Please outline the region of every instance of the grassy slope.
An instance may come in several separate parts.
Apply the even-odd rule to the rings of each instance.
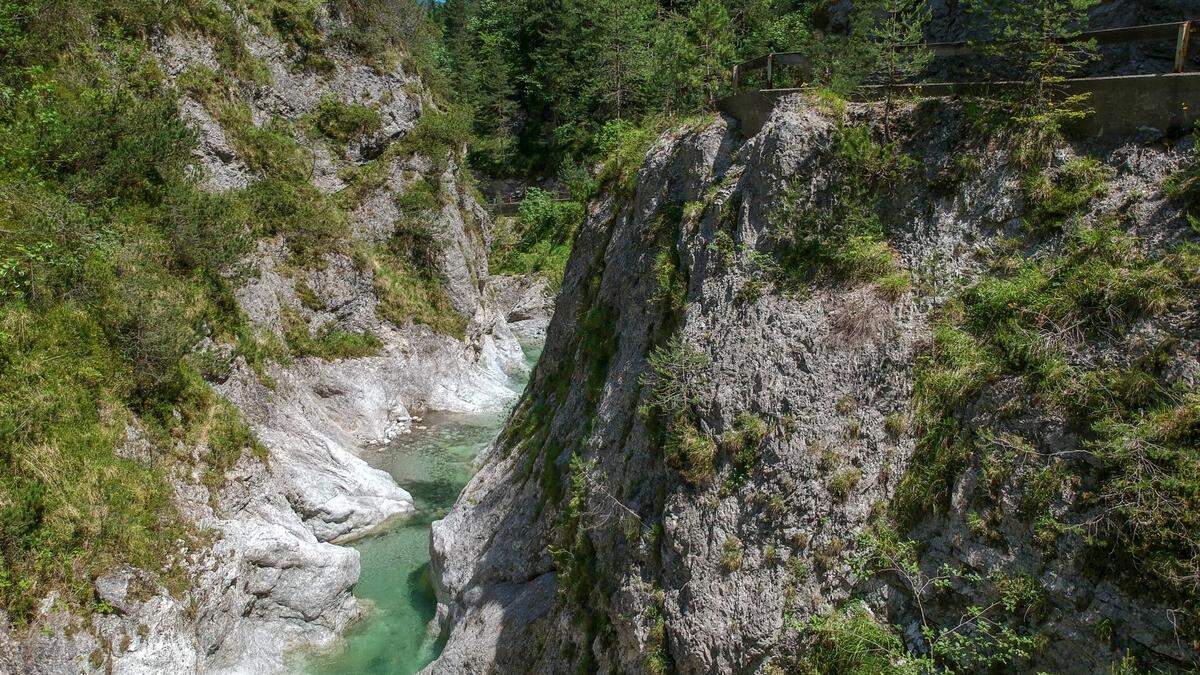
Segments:
[[[212,393],[203,376],[226,367],[229,360],[192,351],[202,335],[228,345],[254,365],[286,354],[277,342],[257,336],[235,303],[224,271],[262,236],[283,236],[298,266],[315,264],[326,250],[348,247],[343,206],[315,191],[296,168],[304,152],[281,121],[255,128],[229,86],[231,79],[261,80],[266,70],[246,53],[235,20],[213,1],[8,0],[0,4],[0,608],[19,626],[30,620],[37,601],[55,589],[67,609],[95,610],[90,579],[121,561],[158,572],[174,587],[186,582],[170,560],[177,540],[191,536],[172,504],[168,475],[191,462],[198,449],[205,483],[219,486],[225,470],[246,450],[262,452],[234,410]],[[210,35],[225,74],[193,73],[179,84],[218,110],[237,147],[264,179],[241,191],[215,196],[200,191],[187,172],[196,139],[178,117],[176,97],[149,50],[148,36],[163,29]],[[244,0],[232,3],[255,24],[283,40],[298,68],[327,70],[323,49],[338,38],[369,62],[386,65],[396,60],[397,39],[420,45],[418,31],[389,28],[414,25],[380,9],[383,3],[334,2],[352,24],[334,37],[316,30],[316,3],[306,0]],[[337,140],[370,131],[379,122],[370,110],[326,101],[310,123],[320,133]],[[372,338],[331,331],[317,336],[292,333],[300,353],[329,357],[370,352]],[[130,422],[142,429],[152,448],[149,457],[127,458],[120,451]],[[404,54],[425,69],[420,48]]]

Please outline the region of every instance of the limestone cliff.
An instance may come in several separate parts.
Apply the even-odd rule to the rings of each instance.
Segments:
[[[1168,413],[1181,424],[1167,447],[1194,447],[1197,334],[1195,232],[1164,188],[1195,142],[1151,131],[1118,144],[1078,144],[1028,166],[1000,132],[979,133],[978,120],[958,103],[932,101],[908,109],[892,122],[896,142],[885,143],[878,108],[796,97],[779,106],[761,133],[744,140],[726,118],[663,134],[633,178],[616,180],[592,203],[573,252],[542,356],[527,393],[450,516],[434,525],[432,552],[448,646],[429,672],[794,672],[802,668],[920,671],[919,658],[964,671],[1003,669],[1097,672],[1129,658],[1147,668],[1182,669],[1197,664],[1188,549],[1154,549],[1159,560],[1180,560],[1179,584],[1152,576],[1137,558],[1113,565],[1114,550],[1152,552],[1100,486],[1127,469],[1096,445],[1115,428],[1092,422],[1115,408],[1098,379],[1156,358],[1138,377],[1145,391],[1168,391],[1160,408],[1128,399],[1123,425]],[[1062,276],[1070,293],[1017,319],[1026,280],[1048,296]],[[1058,375],[1032,374],[1036,354],[1052,355]],[[829,655],[880,655],[872,668]],[[1162,526],[1190,532],[1186,514]],[[1153,269],[1159,280],[1126,284]],[[1093,395],[1070,386],[1087,380]],[[1162,289],[1161,302],[1140,302]],[[1189,472],[1165,462],[1157,470]]]

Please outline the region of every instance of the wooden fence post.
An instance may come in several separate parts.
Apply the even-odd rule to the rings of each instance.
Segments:
[[[1188,60],[1190,35],[1192,23],[1191,21],[1185,21],[1180,27],[1178,37],[1174,72],[1179,73],[1184,72]]]
[[[774,53],[767,54],[766,67],[766,88],[773,88],[773,61]]]

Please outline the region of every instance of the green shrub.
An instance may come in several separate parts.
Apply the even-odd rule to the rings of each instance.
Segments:
[[[768,432],[768,425],[762,418],[743,410],[734,421],[733,427],[721,435],[719,443],[720,450],[731,460],[732,468],[724,487],[728,492],[743,485],[750,477],[751,471],[759,459],[760,447]]]
[[[1127,339],[1134,320],[1189,306],[1200,289],[1200,254],[1195,244],[1183,244],[1165,253],[1150,254],[1136,238],[1108,223],[1092,226],[1075,223],[1062,235],[1060,248],[1008,264],[965,291],[942,313],[931,352],[920,360],[917,371],[915,425],[919,434],[916,451],[898,488],[892,509],[905,524],[947,508],[951,486],[972,462],[978,462],[986,485],[1016,481],[1025,495],[1018,514],[1031,525],[1039,542],[1049,547],[1074,526],[1056,520],[1049,507],[1066,486],[1085,482],[1099,487],[1082,495],[1078,506],[1102,514],[1092,522],[1088,540],[1099,568],[1153,589],[1180,611],[1182,630],[1192,635],[1200,624],[1200,596],[1184,580],[1200,572],[1193,559],[1200,533],[1192,513],[1184,507],[1200,487],[1195,470],[1197,406],[1190,388],[1165,391],[1159,383],[1171,348],[1160,346],[1124,365],[1081,359],[1061,336],[1067,325],[1081,339],[1109,341]],[[1020,400],[1040,415],[1057,416],[1080,436],[1078,451],[1092,458],[1091,462],[1056,461],[1031,450],[1020,455],[1021,471],[1013,472],[1014,457],[999,454],[991,429],[963,423],[961,415],[988,383],[1002,376],[1021,386]],[[998,646],[998,655],[1028,651],[1030,642],[1004,627],[981,625],[979,635]],[[949,660],[991,667],[999,656],[973,652],[966,635],[946,643],[966,652]]]
[[[1099,540],[1094,542],[1106,560],[1115,554],[1121,564],[1138,571],[1140,580],[1152,579],[1161,589],[1188,598],[1192,623],[1200,619],[1200,600],[1194,582],[1200,572],[1200,560],[1195,553],[1200,547],[1200,511],[1192,507],[1200,492],[1200,393],[1190,392],[1179,401],[1157,405],[1129,414],[1111,414],[1097,421],[1094,428],[1098,436],[1091,445],[1097,457],[1104,465],[1106,479],[1102,482],[1098,499],[1105,508]]]
[[[320,4],[314,0],[256,0],[245,6],[249,17],[259,28],[275,35],[288,47],[290,55],[301,67],[325,73],[333,68],[333,64],[325,54],[325,37],[318,26],[317,19]]]
[[[300,184],[307,184],[312,173],[313,159],[310,153],[299,145],[293,135],[294,131],[288,123],[277,118],[261,126],[254,124],[250,107],[243,102],[227,101],[218,104],[216,116],[229,136],[234,149],[250,168],[270,180]]]
[[[446,289],[446,280],[441,270],[441,246],[429,223],[429,211],[423,207],[432,194],[428,188],[408,191],[403,208],[406,219],[398,223],[385,247],[375,255],[375,289],[380,300],[379,311],[381,316],[399,326],[404,326],[409,320],[428,326],[437,332],[461,339],[465,337],[468,320],[453,306]],[[416,185],[429,185],[423,181]]]
[[[1060,224],[1066,218],[1076,213],[1107,191],[1107,184],[1116,172],[1112,168],[1091,157],[1072,158],[1055,171],[1035,173],[1025,179],[1023,186],[1029,205],[1026,221],[1034,230],[1044,230]]]
[[[662,120],[648,119],[638,126],[627,121],[615,120],[607,122],[596,135],[594,142],[599,155],[603,158],[601,168],[597,175],[597,182],[601,185],[612,183],[615,188],[627,195],[632,195],[636,188],[636,177],[648,151],[665,126]]]
[[[188,185],[172,190],[165,204],[165,219],[163,224],[178,259],[185,269],[218,272],[224,271],[250,251],[253,216],[246,203],[221,196],[207,194]]]
[[[648,371],[641,377],[641,384],[648,389],[642,413],[647,415],[657,413],[667,418],[681,417],[698,403],[701,390],[707,385],[707,370],[711,360],[704,354],[687,345],[680,336],[675,336],[664,345],[655,349],[647,358]]]
[[[588,472],[595,464],[586,463],[576,455],[571,455],[569,467],[569,490],[566,495],[567,499],[558,512],[554,530],[554,542],[547,547],[554,561],[558,576],[558,593],[577,608],[584,608],[589,605],[597,574],[595,550],[588,533],[588,523],[584,522],[589,491]],[[549,466],[557,474],[557,466]],[[553,464],[547,456],[543,461]]]
[[[836,473],[831,480],[829,484],[829,489],[830,493],[838,502],[842,502],[846,501],[860,482],[862,475],[861,470],[856,467],[850,467]]]
[[[737,537],[731,536],[726,538],[722,548],[722,553],[720,562],[721,568],[727,574],[741,569],[743,564],[744,552],[742,543]]]
[[[332,140],[344,143],[372,134],[379,130],[383,122],[378,111],[365,105],[345,103],[332,95],[327,95],[321,99],[313,114],[313,123],[320,132]]]
[[[311,333],[306,322],[294,311],[285,310],[282,314],[285,338],[292,355],[299,357],[312,356],[328,360],[347,358],[357,358],[374,355],[380,351],[382,344],[378,337],[370,333],[347,332],[337,329],[332,323],[326,324],[315,336]]]
[[[333,204],[329,198],[307,182],[294,182],[272,179],[264,179],[249,186],[239,196],[255,215],[256,235],[282,235],[296,264],[305,267],[319,264],[329,252],[345,251],[348,228],[344,213]]]
[[[84,267],[97,294],[92,300],[111,343],[132,366],[138,391],[144,393],[153,389],[165,379],[200,337],[202,312],[205,307],[201,289],[172,276],[133,256],[116,261],[116,267],[109,266],[113,261],[97,258],[88,260]]]
[[[430,109],[421,114],[416,123],[400,140],[400,147],[406,152],[423,155],[436,162],[444,161],[448,153],[459,150],[465,146],[471,138],[472,120],[469,110],[457,107],[452,107],[444,111]]]
[[[115,450],[124,438],[130,416],[122,401],[133,387],[133,372],[120,358],[115,358],[103,331],[84,308],[70,302],[46,311],[33,311],[14,303],[0,308],[0,605],[18,625],[30,619],[39,599],[57,589],[68,606],[87,610],[95,602],[90,580],[118,562],[128,562],[152,572],[160,571],[176,540],[186,535],[171,502],[171,488],[157,462],[144,463],[119,457]]]
[[[414,182],[402,193],[396,197],[396,204],[404,218],[411,221],[422,219],[439,210],[441,206],[441,199],[439,193],[439,188],[436,183],[428,179],[422,179]]]
[[[644,662],[647,671],[653,675],[665,675],[673,665],[666,647],[666,624],[662,606],[663,602],[661,589],[656,594],[655,604],[650,607],[647,613],[647,619],[650,625],[646,641],[646,652]]]
[[[561,283],[574,236],[584,217],[584,208],[580,202],[556,199],[553,194],[536,188],[529,188],[520,205],[515,226],[494,241],[489,264],[495,273],[510,274],[542,274],[556,289]]]
[[[655,259],[653,272],[657,288],[652,299],[664,307],[672,315],[681,315],[683,311],[686,300],[687,287],[676,258],[674,248],[670,246],[659,252]]]
[[[744,411],[737,416],[731,429],[722,434],[720,441],[720,446],[723,452],[735,456],[748,450],[755,455],[762,440],[766,437],[768,430],[766,422],[759,417],[751,413]]]
[[[669,429],[664,449],[664,455],[668,465],[675,469],[690,483],[698,486],[706,484],[712,480],[716,471],[716,442],[696,428],[690,420],[680,419]]]
[[[1181,169],[1168,178],[1164,186],[1167,195],[1183,204],[1188,218],[1193,229],[1200,233],[1200,143],[1195,143],[1193,150],[1193,154]],[[1200,121],[1197,121],[1193,135],[1193,139],[1200,138]]]
[[[377,310],[380,317],[398,326],[406,326],[409,321],[428,326],[436,332],[461,339],[465,337],[468,321],[453,306],[446,291],[443,278],[434,271],[416,266],[413,262],[382,251],[372,255],[374,270],[374,288],[379,301]]]
[[[898,256],[887,240],[881,214],[885,211],[882,198],[902,181],[915,163],[894,145],[877,143],[871,137],[869,129],[863,127],[839,126],[835,133],[830,166],[834,179],[826,194],[816,203],[810,203],[806,186],[793,188],[783,199],[783,208],[774,217],[775,254],[779,265],[772,267],[776,282],[786,289],[796,290],[823,276],[842,282],[877,282],[885,295],[894,297],[907,290],[907,274],[901,269]]]
[[[840,609],[823,616],[816,616],[794,627],[811,646],[798,664],[803,672],[855,675],[874,675],[878,673],[889,673],[917,675],[933,668],[924,659],[909,657],[899,636],[878,621],[861,601],[852,601]]]

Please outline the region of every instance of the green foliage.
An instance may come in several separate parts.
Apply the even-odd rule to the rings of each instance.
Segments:
[[[721,436],[721,447],[723,451],[732,455],[749,449],[757,455],[757,448],[766,437],[768,433],[767,423],[759,417],[749,412],[742,412],[737,417],[732,428]]]
[[[801,672],[828,674],[873,675],[879,673],[916,674],[925,673],[931,664],[908,655],[900,638],[886,626],[880,623],[866,606],[859,601],[852,601],[840,609],[823,616],[816,616],[793,627],[811,646],[797,664]]]
[[[948,496],[949,484],[971,453],[971,440],[950,412],[972,400],[988,382],[1002,374],[1019,375],[1038,403],[1063,415],[1082,416],[1078,424],[1087,427],[1093,414],[1144,407],[1154,397],[1120,397],[1124,386],[1112,379],[1100,389],[1099,373],[1069,366],[1057,337],[1060,326],[1071,325],[1091,336],[1123,326],[1135,317],[1160,313],[1179,301],[1183,290],[1196,288],[1195,248],[1188,246],[1160,258],[1143,254],[1139,241],[1111,225],[1089,226],[1077,225],[1067,236],[1063,252],[1028,259],[1003,276],[986,277],[962,294],[961,302],[949,305],[936,327],[933,349],[919,364],[917,376],[917,427],[922,431],[912,470],[898,488],[897,503],[900,511],[935,509]],[[1096,402],[1089,392],[1113,392]]]
[[[160,569],[175,539],[183,533],[171,502],[171,489],[159,466],[119,457],[115,451],[124,438],[129,412],[123,405],[134,385],[132,368],[114,355],[103,330],[86,309],[72,303],[37,313],[17,303],[0,308],[0,526],[0,606],[19,624],[30,618],[38,600],[53,589],[64,591],[67,605],[87,609],[93,601],[90,577],[116,562],[127,561],[153,571]]]
[[[886,86],[884,117],[885,136],[891,138],[890,118],[894,93],[891,88],[910,81],[921,74],[932,61],[934,53],[925,45],[925,29],[931,18],[931,7],[924,3],[914,4],[905,0],[876,0],[877,10],[883,16],[870,24],[869,35],[875,46],[874,63],[875,69],[880,75],[881,83]]]
[[[1009,625],[992,621],[982,617],[976,617],[969,629],[945,632],[934,644],[933,651],[936,660],[966,672],[976,672],[1013,667],[1013,663],[1026,659],[1033,653],[1039,643],[1036,637],[1020,633]],[[971,608],[977,611],[981,608]]]
[[[705,485],[715,476],[716,468],[717,442],[699,430],[688,417],[676,418],[668,430],[663,450],[667,464],[676,470],[692,485]]]
[[[375,291],[379,299],[378,310],[381,316],[398,326],[404,326],[409,320],[428,326],[436,332],[459,338],[465,337],[468,320],[452,304],[446,286],[447,281],[441,267],[441,245],[433,231],[438,199],[428,181],[419,181],[397,200],[405,219],[397,223],[386,245],[368,254],[374,266]]]
[[[669,419],[684,416],[700,401],[700,395],[707,383],[707,372],[711,361],[708,357],[685,343],[680,336],[674,336],[664,345],[655,349],[647,358],[648,371],[641,377],[641,383],[648,391],[644,399],[643,414],[658,414]]]
[[[287,244],[294,263],[303,267],[318,265],[329,252],[346,251],[348,230],[345,215],[329,198],[307,182],[297,182],[274,179],[264,179],[252,184],[238,195],[256,216],[255,233],[259,235],[282,236]]]
[[[164,205],[163,224],[170,244],[183,268],[190,271],[225,271],[251,250],[253,229],[255,218],[246,200],[234,199],[202,192],[186,184],[176,186],[168,193]]]
[[[771,9],[755,7],[755,20],[742,22],[737,10],[718,0],[704,0],[685,7],[664,7],[654,0],[607,0],[550,5],[544,0],[521,4],[510,0],[450,0],[440,13],[446,34],[447,59],[459,92],[476,113],[476,133],[487,140],[487,164],[499,171],[512,171],[512,166],[549,169],[559,162],[545,160],[568,154],[587,154],[593,135],[611,120],[635,121],[658,111],[687,114],[709,106],[724,86],[743,29],[775,21]],[[790,9],[792,1],[777,3]]]
[[[665,308],[670,316],[677,317],[682,315],[686,301],[687,285],[678,263],[676,254],[672,246],[668,246],[659,252],[655,258],[653,272],[656,285],[653,301]]]
[[[427,221],[419,218],[399,222],[392,236],[384,247],[364,253],[374,270],[374,288],[379,301],[377,309],[380,316],[398,326],[405,326],[409,321],[428,326],[435,332],[461,339],[465,337],[468,321],[453,305],[446,289],[446,280],[440,266],[440,246]]]
[[[717,444],[713,439],[700,431],[695,420],[694,408],[700,401],[700,395],[707,382],[707,371],[710,361],[707,356],[685,344],[682,338],[676,335],[665,344],[655,349],[648,357],[648,370],[640,380],[645,392],[640,412],[666,429],[663,451],[668,464],[681,473],[687,481],[694,485],[701,485],[711,480],[715,473]]]
[[[313,114],[313,122],[317,129],[328,138],[343,143],[358,139],[376,132],[381,127],[382,121],[379,113],[376,109],[360,104],[348,104],[331,95],[327,95],[319,103]]]
[[[236,464],[246,450],[262,461],[267,461],[267,451],[259,443],[236,409],[228,402],[215,393],[192,364],[193,358],[184,360],[161,386],[158,400],[144,402],[140,414],[150,436],[159,447],[171,447],[172,443],[182,442],[188,447],[199,447],[204,463],[203,483],[213,491],[224,485],[226,472]]]
[[[1195,144],[1192,155],[1181,169],[1168,178],[1165,184],[1165,191],[1172,198],[1183,204],[1192,229],[1200,234],[1200,144]],[[1200,122],[1199,120],[1192,135],[1194,139],[1200,136]]]
[[[67,609],[94,609],[92,578],[118,564],[135,564],[175,588],[183,581],[168,559],[193,541],[174,509],[168,475],[199,474],[206,487],[219,489],[226,473],[247,451],[266,456],[236,412],[213,392],[201,376],[226,373],[231,359],[240,356],[261,374],[267,359],[286,356],[275,343],[258,335],[238,309],[228,278],[258,235],[283,234],[297,259],[310,261],[338,243],[345,222],[324,196],[307,186],[309,160],[293,141],[294,130],[276,121],[256,128],[246,107],[232,104],[228,77],[196,68],[179,83],[226,124],[233,144],[267,179],[244,190],[218,195],[202,193],[188,176],[196,140],[178,116],[175,99],[146,43],[164,30],[197,30],[214,36],[217,56],[232,77],[254,77],[254,69],[227,11],[209,0],[121,2],[15,0],[0,5],[0,230],[0,522],[0,609],[21,625],[45,595],[56,590]],[[195,351],[202,335],[234,350]],[[127,429],[142,429],[148,443],[126,443]]]
[[[726,538],[722,547],[722,553],[720,561],[721,570],[728,574],[740,570],[743,564],[744,550],[742,542],[736,537],[731,536]]]
[[[282,314],[284,325],[284,333],[289,349],[294,356],[303,357],[311,356],[328,360],[347,358],[357,358],[377,354],[382,345],[378,337],[370,333],[347,332],[339,329],[332,323],[327,324],[319,330],[316,336],[312,334],[306,322],[293,310],[285,310]]]
[[[233,147],[250,168],[268,179],[296,184],[307,184],[311,175],[313,159],[308,151],[300,147],[293,135],[293,130],[288,123],[276,118],[259,127],[254,123],[250,107],[243,102],[226,100],[213,103],[216,117],[229,135]]]
[[[918,607],[922,633],[930,648],[930,658],[922,659],[922,673],[937,668],[957,672],[975,672],[1018,668],[1040,645],[1039,639],[1032,626],[1043,612],[1047,593],[1033,576],[995,571],[986,577],[978,573],[944,565],[933,575],[926,573],[919,561],[920,543],[903,539],[881,517],[859,536],[859,548],[852,560],[856,575],[866,578],[885,576],[909,593]],[[935,597],[945,598],[951,592],[963,593],[972,600],[957,618],[951,618],[940,624],[932,623],[924,614],[924,603]]]
[[[1104,195],[1107,190],[1107,184],[1115,173],[1112,168],[1093,158],[1080,157],[1070,160],[1053,172],[1038,172],[1026,178],[1023,187],[1030,206],[1026,221],[1033,229],[1043,231],[1061,223],[1065,219],[1078,212],[1095,199]]]
[[[1107,512],[1096,546],[1110,555],[1115,551],[1122,564],[1138,572],[1142,583],[1149,577],[1161,590],[1186,599],[1188,612],[1193,622],[1200,618],[1200,601],[1194,581],[1200,573],[1200,514],[1193,506],[1200,492],[1200,396],[1194,390],[1176,401],[1169,401],[1125,414],[1115,413],[1098,420],[1094,426],[1097,436],[1091,447],[1104,466],[1106,474],[1098,499]]]
[[[561,283],[574,236],[584,217],[584,207],[580,202],[556,199],[553,194],[536,188],[530,188],[521,203],[515,223],[507,230],[501,230],[494,239],[490,260],[491,269],[496,273],[515,274],[540,274],[546,277],[556,289]]]
[[[343,43],[353,51],[367,58],[380,70],[390,70],[401,57],[406,59],[434,91],[440,93],[444,85],[437,59],[442,49],[437,29],[424,6],[412,0],[390,0],[383,2],[368,0],[335,0],[329,4],[337,15],[349,24],[336,29],[332,38]]]
[[[1135,347],[1141,353],[1115,363],[1080,358],[1077,345],[1096,340],[1130,340],[1130,327],[1139,321],[1194,304],[1200,285],[1200,252],[1189,242],[1152,254],[1147,244],[1109,222],[1088,225],[1072,218],[1102,193],[1111,170],[1084,158],[1064,166],[1040,187],[1041,198],[1030,205],[1034,234],[1063,223],[1055,245],[1025,258],[1002,250],[993,271],[944,308],[936,327],[932,351],[918,363],[915,426],[919,438],[915,455],[899,487],[893,508],[904,524],[946,508],[951,487],[967,469],[978,470],[984,495],[971,509],[979,536],[996,537],[995,523],[1006,516],[1001,503],[987,504],[1009,484],[1023,495],[1015,515],[1029,524],[1039,545],[1052,549],[1064,533],[1080,534],[1093,554],[1091,566],[1112,578],[1125,579],[1156,595],[1177,610],[1182,632],[1194,635],[1200,614],[1200,600],[1194,584],[1200,529],[1188,506],[1200,489],[1196,466],[1197,405],[1195,392],[1183,384],[1169,390],[1159,383],[1173,348],[1169,341]],[[1072,453],[1052,458],[1027,441],[975,423],[965,424],[962,416],[988,384],[1002,377],[1020,387],[1012,406],[1029,406],[1033,414],[1062,419],[1077,438]],[[939,659],[967,669],[999,667],[1034,648],[1031,638],[1000,624],[986,623],[942,643],[955,654],[934,652]],[[1069,515],[1082,509],[1096,514],[1085,528]],[[1073,508],[1064,518],[1055,505],[1075,493]],[[1064,326],[1070,326],[1074,337],[1063,339]],[[1097,485],[1079,494],[1072,486]],[[992,647],[977,648],[976,637]]]
[[[831,169],[836,178],[825,197],[816,204],[807,203],[800,189],[785,197],[783,208],[775,217],[777,280],[785,289],[798,289],[824,275],[836,280],[851,282],[875,281],[886,284],[887,292],[893,294],[906,287],[907,276],[899,266],[898,258],[885,238],[885,228],[880,216],[883,207],[882,196],[902,179],[914,162],[893,145],[874,142],[868,128],[839,126],[835,134]]]
[[[723,14],[710,3],[694,5],[688,13],[672,12],[664,15],[657,30],[651,37],[650,49],[655,65],[648,74],[652,95],[650,104],[672,114],[698,109],[707,103],[706,96],[710,96],[721,83],[710,78],[713,63],[728,59],[731,48],[736,46],[728,40],[728,29],[722,34],[712,36],[711,45],[701,45],[700,40],[707,36],[711,29],[729,21],[728,14]]]
[[[446,110],[427,109],[417,120],[416,124],[399,141],[401,149],[407,152],[426,156],[437,163],[444,162],[448,153],[461,149],[471,139],[472,130],[470,111],[457,107],[451,107]]]
[[[843,502],[847,500],[857,486],[861,479],[862,475],[861,469],[854,467],[848,467],[836,473],[831,479],[828,487],[831,495],[839,502]]]
[[[751,470],[758,461],[761,444],[768,434],[768,424],[761,418],[751,413],[744,411],[736,417],[732,428],[723,433],[719,440],[719,448],[731,459],[732,469],[725,487],[731,489],[741,486],[749,479]]]
[[[549,552],[553,558],[558,575],[558,593],[577,608],[585,608],[589,605],[596,573],[595,550],[587,531],[586,514],[590,487],[588,476],[595,463],[585,463],[577,454],[570,457],[569,489],[565,502],[558,512],[554,531],[555,542],[549,546]]]
[[[326,40],[318,25],[318,15],[320,3],[316,0],[255,0],[244,5],[248,16],[257,27],[280,38],[288,49],[290,55],[300,67],[320,72],[332,71],[333,63],[325,54]]]
[[[665,675],[673,666],[666,645],[666,625],[663,607],[662,591],[658,590],[655,595],[654,604],[647,610],[647,620],[650,625],[646,641],[646,651],[644,663],[647,671],[653,675]]]
[[[597,181],[602,185],[611,183],[617,190],[626,195],[632,195],[636,189],[636,178],[647,152],[657,138],[662,127],[660,120],[653,120],[641,126],[619,120],[607,122],[595,136],[595,143],[599,155],[603,158],[601,167],[597,175]]]
[[[395,202],[403,217],[408,221],[423,220],[441,209],[442,204],[439,192],[440,188],[437,182],[426,177],[413,183],[401,194],[395,198]]]
[[[686,38],[674,44],[684,46],[668,56],[671,60],[658,64],[664,72],[658,78],[698,89],[703,97],[701,102],[711,110],[714,106],[719,94],[724,89],[727,68],[735,53],[731,32],[731,18],[725,6],[718,0],[698,0],[685,15],[676,19],[676,24]],[[668,23],[668,29],[675,27]]]
[[[1011,79],[1025,83],[1016,92],[1001,99],[990,100],[987,105],[998,107],[1022,129],[1021,149],[1028,165],[1046,164],[1053,148],[1061,139],[1064,126],[1089,114],[1088,95],[1067,96],[1062,89],[1063,82],[1096,57],[1096,42],[1077,40],[1082,26],[1086,26],[1090,10],[1099,4],[1100,0],[969,0],[967,8],[988,32],[974,47],[993,61],[993,68],[1006,69],[1012,73]]]

